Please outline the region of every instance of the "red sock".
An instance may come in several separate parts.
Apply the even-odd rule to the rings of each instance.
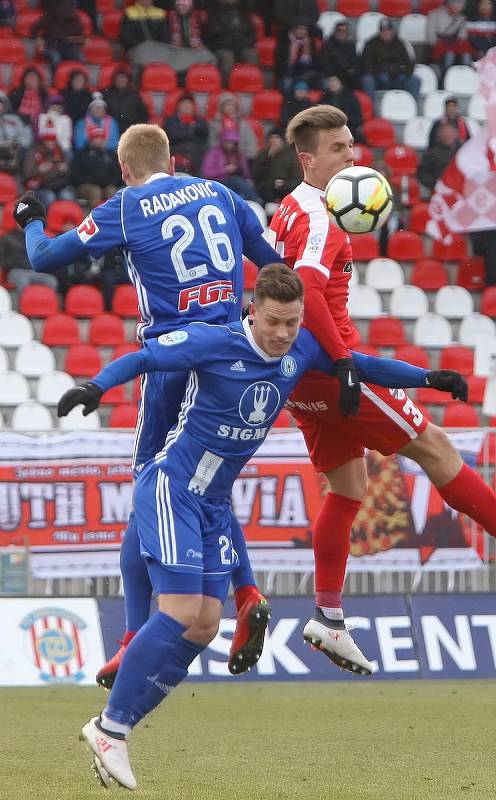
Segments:
[[[349,556],[351,527],[362,502],[338,494],[330,493],[326,496],[315,523],[313,533],[313,546],[315,558],[316,605],[335,608],[341,607],[341,594],[344,581],[347,560]]]
[[[464,464],[456,476],[447,484],[443,487],[437,487],[440,494],[448,505],[460,512],[464,513],[484,528],[487,532],[496,537],[496,496],[492,489],[487,485],[476,471]]]
[[[254,585],[244,585],[235,590],[234,595],[235,602],[237,611],[239,611],[244,604],[248,599],[255,599],[255,602],[259,600],[261,596],[258,588]]]

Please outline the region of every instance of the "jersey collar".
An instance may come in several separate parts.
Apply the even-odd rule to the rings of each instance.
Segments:
[[[280,357],[273,357],[268,354],[261,348],[257,344],[253,336],[249,322],[249,318],[247,316],[242,323],[248,341],[252,348],[263,360],[267,362],[271,362],[280,361]]]
[[[171,177],[168,173],[164,172],[158,172],[153,174],[145,181],[145,185],[157,179],[167,177]]]

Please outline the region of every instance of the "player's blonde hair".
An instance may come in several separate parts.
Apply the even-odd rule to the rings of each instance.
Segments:
[[[286,139],[289,144],[295,146],[297,152],[313,152],[317,145],[317,141],[318,133],[322,130],[340,129],[347,124],[347,117],[345,113],[336,107],[329,105],[320,104],[306,109],[295,115],[289,122],[286,131]]]
[[[155,124],[140,123],[131,126],[121,135],[118,145],[117,153],[119,161],[126,164],[136,178],[141,179],[160,171],[165,171],[169,168],[170,154],[169,140],[164,130]]]
[[[303,284],[297,273],[285,265],[280,263],[268,264],[259,271],[256,282],[254,295],[256,304],[262,302],[266,299],[270,299],[283,303],[288,303],[298,300],[303,302],[304,292]]]

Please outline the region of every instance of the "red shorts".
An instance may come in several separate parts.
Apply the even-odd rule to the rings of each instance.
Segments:
[[[428,422],[403,389],[388,389],[372,384],[361,384],[362,390],[359,415],[355,417],[342,417],[338,407],[340,385],[337,379],[313,372],[302,379],[288,400],[286,405],[303,434],[312,463],[318,472],[327,472],[364,455],[364,448],[376,450],[385,455],[394,454],[424,431]]]

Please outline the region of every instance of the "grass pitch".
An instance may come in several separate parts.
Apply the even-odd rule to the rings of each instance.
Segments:
[[[243,684],[241,678],[237,684],[187,684],[180,687],[133,735],[130,746],[131,761],[140,786],[134,796],[155,800],[321,800],[455,800],[459,798],[495,800],[494,744],[496,736],[495,683],[490,681],[391,682],[355,681],[348,683],[301,683]],[[77,738],[81,725],[104,705],[106,694],[98,688],[0,689],[0,800],[101,800],[126,797],[126,789],[101,789],[89,769],[90,755]]]

